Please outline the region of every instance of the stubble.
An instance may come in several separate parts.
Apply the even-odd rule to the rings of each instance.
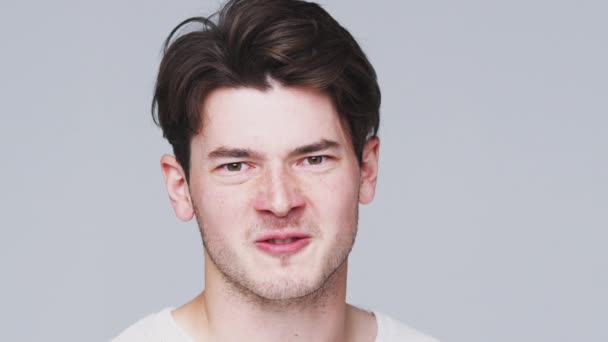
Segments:
[[[358,218],[358,205],[355,205],[353,219],[343,230],[344,235],[337,235],[332,243],[334,253],[329,256],[321,269],[320,274],[309,281],[299,283],[284,279],[273,282],[256,282],[246,273],[242,263],[235,252],[229,249],[228,244],[220,239],[211,239],[204,224],[198,208],[194,205],[195,214],[205,251],[227,285],[226,289],[233,298],[237,298],[268,311],[278,310],[283,311],[290,308],[297,308],[307,305],[323,306],[327,299],[333,297],[338,289],[341,281],[346,279],[347,260],[356,239]],[[289,256],[283,256],[281,264],[289,262]],[[255,227],[250,231],[259,231],[259,227]],[[323,231],[317,233],[322,237]],[[245,249],[251,246],[240,246]]]

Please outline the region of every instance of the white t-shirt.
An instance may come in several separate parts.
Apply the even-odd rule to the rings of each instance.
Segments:
[[[173,318],[171,312],[174,308],[168,307],[157,313],[151,314],[140,320],[125,330],[118,336],[111,341],[113,342],[193,342],[191,338],[179,327]],[[429,336],[423,334],[409,327],[390,317],[377,312],[373,312],[376,318],[377,324],[377,334],[375,342],[438,342],[437,340]]]

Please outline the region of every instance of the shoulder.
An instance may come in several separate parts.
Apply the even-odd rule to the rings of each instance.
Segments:
[[[376,342],[418,342],[439,342],[438,340],[428,335],[422,333],[406,325],[391,317],[375,311],[373,313],[376,318],[377,328],[377,333]]]
[[[171,316],[171,310],[174,308],[166,308],[158,312],[149,315],[141,319],[127,328],[110,342],[161,342],[168,341],[191,342],[177,327]]]

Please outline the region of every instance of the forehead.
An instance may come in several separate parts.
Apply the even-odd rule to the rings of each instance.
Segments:
[[[204,149],[213,149],[219,146],[246,147],[281,152],[294,146],[309,144],[323,139],[336,141],[346,149],[350,149],[348,135],[329,95],[315,90],[298,87],[285,87],[275,82],[270,89],[262,90],[251,88],[220,88],[213,91],[206,98],[202,109],[203,117],[203,126],[198,138],[204,140]]]

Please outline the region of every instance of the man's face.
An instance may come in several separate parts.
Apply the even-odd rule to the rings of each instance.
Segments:
[[[250,88],[222,88],[211,92],[205,100],[203,129],[191,142],[190,196],[203,237],[207,254],[219,276],[259,297],[272,300],[302,297],[319,289],[346,259],[355,241],[361,172],[349,138],[329,97],[316,91],[283,86],[273,83],[273,87],[265,92]]]

